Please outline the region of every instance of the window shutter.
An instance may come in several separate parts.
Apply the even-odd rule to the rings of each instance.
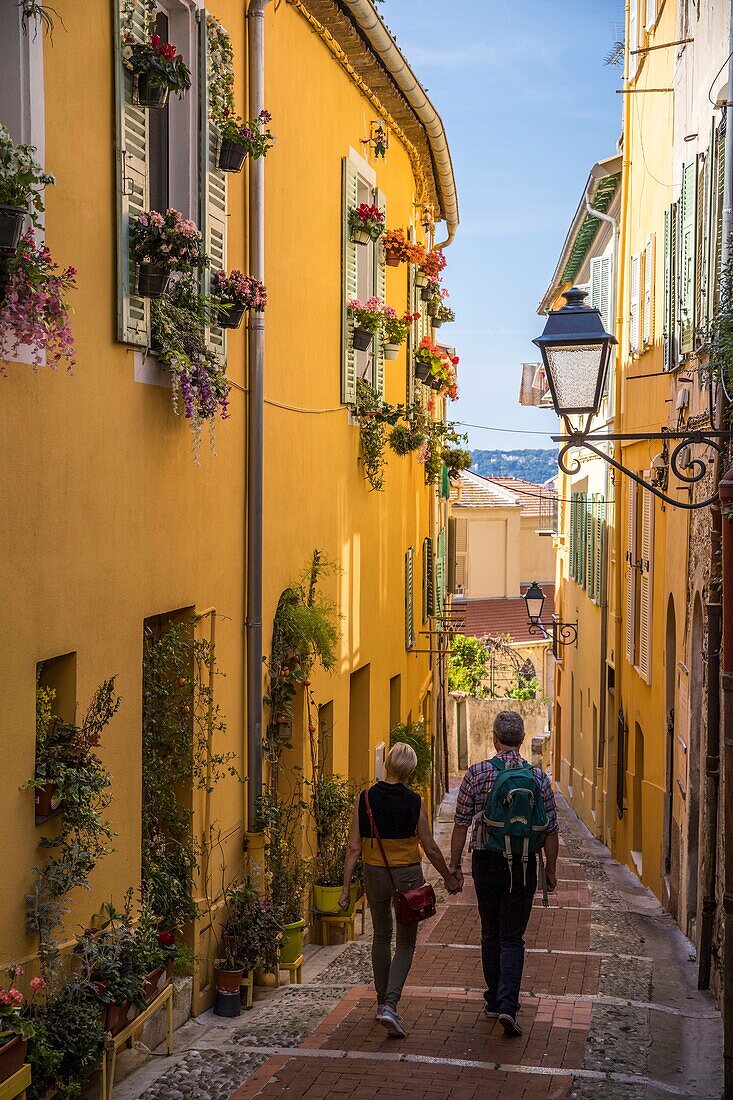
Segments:
[[[594,595],[595,578],[594,573],[595,560],[594,549],[594,537],[595,505],[593,499],[586,494],[584,511],[585,519],[584,559],[585,582],[589,597],[592,599]]]
[[[382,333],[376,333],[373,343],[374,369],[374,387],[382,397],[385,393],[385,365],[384,342]],[[375,295],[386,304],[386,286],[387,282],[384,249],[376,243],[373,250],[374,260],[374,279]],[[386,198],[383,192],[377,189],[375,195],[375,203],[385,216],[386,225]]]
[[[343,158],[342,165],[342,356],[341,399],[343,403],[352,404],[356,402],[356,353],[352,344],[353,322],[347,311],[347,304],[357,296],[357,245],[350,240],[349,210],[358,205],[358,182],[356,169],[347,158]]]
[[[721,124],[716,135],[716,149],[717,147],[715,190],[716,194],[715,207],[715,229],[714,233],[715,247],[715,255],[713,289],[713,308],[717,307],[719,300],[722,275],[722,248],[723,226],[723,212],[725,197],[725,126]]]
[[[684,166],[682,187],[680,228],[681,238],[681,264],[680,277],[681,283],[680,322],[681,326],[680,337],[680,350],[683,354],[691,351],[693,347],[695,317],[694,312],[695,268],[695,240],[697,179],[696,162],[693,161]]]
[[[664,230],[664,277],[663,336],[664,370],[669,371],[676,365],[675,348],[675,326],[676,322],[675,313],[676,298],[675,289],[675,245],[676,209],[674,203],[665,211]]]
[[[199,76],[200,142],[199,146],[200,172],[199,200],[200,204],[200,223],[207,255],[211,258],[211,267],[202,272],[202,288],[205,294],[210,292],[212,274],[219,270],[226,271],[227,191],[226,174],[218,168],[219,134],[209,117],[209,91],[212,69],[208,46],[206,11],[200,11],[198,15],[199,23]],[[225,330],[217,326],[207,326],[206,339],[209,349],[218,354],[223,361],[226,355],[226,339]]]
[[[466,591],[467,585],[468,528],[468,519],[455,519],[455,584],[454,591]]]
[[[433,543],[432,538],[426,537],[423,541],[423,559],[422,564],[423,568],[422,579],[423,583],[422,592],[423,598],[422,617],[423,623],[435,615],[435,593]]]
[[[410,547],[405,556],[405,649],[413,648],[415,641],[414,614],[414,548]]]
[[[569,568],[570,577],[575,580],[577,577],[576,563],[577,543],[576,518],[577,514],[577,494],[572,491],[571,496],[570,538]]]
[[[654,282],[655,240],[654,233],[647,238],[644,261],[644,295],[643,318],[643,343],[645,347],[653,343],[654,339]]]
[[[653,593],[653,552],[655,499],[652,493],[643,489],[641,504],[642,529],[641,534],[641,558],[639,572],[640,591],[639,596],[639,639],[638,670],[647,684],[651,682],[652,611]]]
[[[658,0],[645,0],[645,29],[648,31],[652,29],[656,23],[657,17],[657,6]]]
[[[611,294],[612,256],[594,257],[591,261],[591,305],[600,311],[602,322],[606,331],[611,333],[613,321],[611,317]]]
[[[633,666],[635,662],[635,616],[636,594],[636,513],[638,485],[630,480],[627,504],[628,509],[626,527],[626,543],[625,558],[626,586],[624,611],[625,619],[625,654],[627,662]]]
[[[602,603],[604,594],[604,552],[605,530],[605,514],[606,508],[605,501],[599,498],[597,502],[597,522],[595,556],[595,575],[596,579],[595,594],[596,603]]]
[[[436,597],[436,613],[441,616],[444,612],[446,592],[446,532],[444,528],[438,533],[437,547],[437,551],[435,563],[436,583],[435,587]]]
[[[630,349],[633,354],[639,352],[639,300],[640,278],[640,255],[636,254],[631,256],[630,287],[630,329],[629,333]]]
[[[147,39],[146,11],[141,0],[115,0],[115,28],[117,131],[117,239],[118,289],[118,337],[120,341],[146,348],[150,345],[150,313],[149,300],[131,294],[134,283],[134,265],[130,259],[129,240],[131,222],[149,206],[148,148],[148,110],[132,105],[132,76],[122,63],[122,33],[131,23],[133,32],[141,42]]]
[[[697,243],[695,306],[697,325],[695,336],[695,343],[698,347],[703,338],[708,319],[707,299],[707,287],[709,276],[709,231],[710,221],[712,164],[711,159],[711,148],[705,153],[698,155]]]
[[[629,79],[633,79],[636,74],[638,63],[638,56],[633,51],[637,50],[639,45],[638,24],[638,6],[639,0],[630,0],[629,7]]]

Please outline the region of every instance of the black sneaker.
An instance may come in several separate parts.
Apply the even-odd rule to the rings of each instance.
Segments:
[[[516,1017],[508,1013],[499,1013],[498,1018],[499,1022],[503,1028],[507,1036],[514,1037],[519,1037],[523,1034],[521,1027],[517,1022]]]
[[[498,1006],[492,1007],[486,1001],[484,1004],[484,1013],[487,1018],[492,1019],[498,1019],[500,1015],[499,1011]]]

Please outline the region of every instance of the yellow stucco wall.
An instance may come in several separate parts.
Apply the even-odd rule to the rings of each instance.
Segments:
[[[88,893],[73,897],[68,929],[79,926],[107,898],[119,902],[126,887],[139,882],[141,668],[143,619],[178,608],[217,608],[218,662],[224,674],[217,695],[229,727],[227,745],[246,774],[243,629],[246,402],[241,391],[231,392],[231,418],[217,427],[218,455],[211,456],[204,437],[200,468],[193,463],[189,430],[172,412],[170,390],[135,382],[132,351],[117,342],[114,84],[112,5],[94,0],[94,15],[68,0],[57,0],[63,24],[45,48],[47,165],[59,182],[48,194],[47,239],[55,258],[80,270],[73,300],[78,366],[73,377],[11,364],[0,404],[0,430],[7,441],[0,551],[6,567],[3,604],[13,643],[6,646],[0,702],[0,725],[4,731],[6,815],[14,823],[1,842],[6,898],[0,918],[0,963],[32,955],[35,944],[24,933],[25,898],[38,856],[32,794],[19,790],[34,768],[34,687],[37,662],[66,652],[77,652],[77,697],[82,708],[99,682],[114,673],[123,703],[100,748],[113,775],[115,851],[97,866]],[[406,653],[404,643],[404,553],[415,546],[416,627],[420,630],[421,541],[429,531],[434,497],[415,458],[389,460],[386,492],[370,493],[359,464],[359,432],[340,403],[341,304],[341,157],[362,146],[375,110],[292,6],[272,4],[266,12],[266,98],[278,139],[266,165],[266,399],[319,412],[299,413],[267,404],[265,416],[265,499],[264,592],[265,652],[278,596],[319,547],[342,571],[325,584],[343,617],[338,667],[331,677],[318,671],[312,682],[318,702],[334,701],[334,769],[348,771],[349,674],[370,665],[370,730],[363,777],[373,771],[373,747],[389,735],[390,677],[401,676],[401,716],[419,717],[431,674],[426,653]],[[393,134],[387,159],[377,167],[377,184],[387,195],[389,226],[407,225],[413,213],[414,181],[407,153]],[[221,825],[230,866],[239,866],[244,819],[244,788],[225,780],[212,797],[212,818]],[[246,270],[246,173],[229,179],[228,267]],[[245,113],[245,30],[242,2],[213,0],[209,9],[222,20],[233,39],[238,104]],[[245,383],[245,329],[229,337],[229,376],[241,386]],[[405,398],[406,352],[387,366],[387,398],[394,402]],[[405,267],[388,270],[388,302],[399,310],[407,305]]]

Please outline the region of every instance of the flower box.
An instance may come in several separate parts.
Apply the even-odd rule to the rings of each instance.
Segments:
[[[4,1082],[19,1070],[25,1062],[28,1040],[19,1035],[13,1035],[8,1041],[1,1041],[0,1050],[0,1083]]]
[[[119,1005],[113,1004],[107,1005],[103,1012],[103,1022],[105,1031],[114,1036],[121,1032],[135,1019],[139,1011],[137,1007],[128,1001]]]
[[[219,153],[218,162],[218,166],[223,172],[237,173],[241,171],[245,160],[247,156],[247,151],[245,147],[229,139],[224,139],[221,143]]]
[[[151,1004],[169,984],[170,978],[167,972],[168,968],[159,967],[148,973],[143,986],[142,996],[147,1005]]]
[[[136,265],[135,292],[139,297],[156,298],[163,297],[168,289],[170,283],[171,273],[168,267],[158,264],[144,262]]]
[[[0,255],[12,255],[16,252],[21,237],[24,220],[27,212],[25,208],[0,203]]]

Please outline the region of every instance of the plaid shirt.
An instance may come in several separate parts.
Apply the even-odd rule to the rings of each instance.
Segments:
[[[470,766],[464,776],[459,789],[456,803],[455,824],[468,827],[480,813],[499,773],[489,759]],[[531,767],[539,786],[544,802],[548,820],[547,835],[558,831],[557,812],[550,779],[539,767]],[[497,754],[505,763],[506,767],[520,767],[527,763],[516,750],[506,749]],[[475,826],[469,847],[473,848],[475,835]]]

